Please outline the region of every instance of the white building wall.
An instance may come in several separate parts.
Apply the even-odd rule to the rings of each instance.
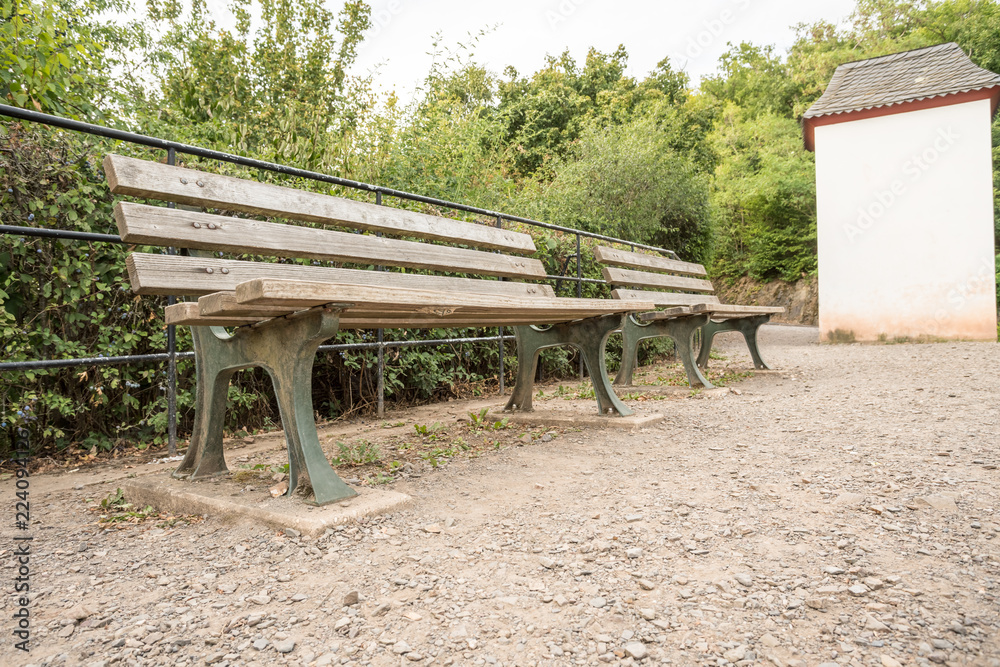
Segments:
[[[897,337],[996,340],[997,328],[989,99],[815,127],[815,145],[817,182],[820,333],[823,340],[874,340]]]

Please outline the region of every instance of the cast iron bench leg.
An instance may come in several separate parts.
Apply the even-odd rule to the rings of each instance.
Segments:
[[[271,320],[250,330],[242,329],[231,336],[219,327],[191,327],[195,340],[198,380],[195,427],[187,454],[174,476],[188,474],[192,479],[227,472],[222,443],[225,404],[229,380],[236,370],[257,366],[264,368],[271,378],[277,398],[289,456],[289,496],[296,492],[312,490],[316,504],[323,505],[358,495],[336,475],[326,458],[319,443],[312,407],[312,369],[316,351],[321,343],[336,334],[339,324],[339,313],[326,309],[316,309],[297,317]]]
[[[769,370],[773,369],[761,357],[757,340],[757,333],[760,327],[769,321],[771,315],[761,315],[751,317],[730,319],[719,322],[710,321],[703,327],[701,349],[698,355],[697,365],[706,369],[714,336],[718,333],[726,331],[737,331],[742,334],[748,346],[755,368],[759,370]]]
[[[652,321],[647,324],[639,324],[630,316],[626,317],[622,329],[623,342],[622,363],[613,384],[621,386],[631,386],[637,359],[637,349],[641,340],[664,336],[673,339],[677,355],[682,360],[691,387],[714,388],[700,371],[695,361],[692,340],[694,333],[708,323],[708,315],[696,315],[692,316],[666,320]]]
[[[569,344],[579,350],[592,380],[600,414],[607,414],[610,410],[621,416],[634,414],[616,395],[605,373],[605,350],[607,337],[622,326],[623,316],[618,313],[574,322],[557,324],[545,329],[529,326],[515,326],[518,360],[518,369],[514,390],[504,410],[532,411],[533,380],[537,366],[539,354],[542,349]]]

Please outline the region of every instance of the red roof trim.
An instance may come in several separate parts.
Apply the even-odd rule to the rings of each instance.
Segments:
[[[861,110],[803,118],[803,136],[806,150],[815,151],[815,127],[896,114],[959,104],[984,99],[991,99],[991,114],[995,114],[1000,102],[1000,85],[976,90],[938,96]]]

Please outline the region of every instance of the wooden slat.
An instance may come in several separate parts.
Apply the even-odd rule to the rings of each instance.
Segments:
[[[642,288],[647,287],[665,289],[675,289],[696,292],[709,293],[715,290],[710,281],[693,278],[672,275],[651,273],[613,267],[603,267],[602,272],[605,280],[614,285],[618,285]]]
[[[509,326],[533,324],[552,324],[577,319],[563,314],[545,315],[533,313],[529,316],[522,313],[514,315],[480,315],[472,317],[465,315],[453,315],[444,317],[432,316],[416,316],[410,313],[393,313],[394,317],[381,318],[366,314],[356,315],[345,314],[340,320],[340,329],[376,329],[455,328]],[[279,310],[285,315],[288,309],[274,309],[268,313],[236,315],[201,315],[197,303],[185,302],[166,307],[166,324],[197,326],[223,326],[227,327],[248,325],[268,320],[275,316],[274,310]]]
[[[115,217],[119,232],[125,242],[140,245],[156,245],[281,257],[307,258],[316,260],[380,265],[516,278],[544,278],[547,272],[540,260],[483,251],[291,225],[243,219],[126,202],[121,202],[115,206]]]
[[[784,307],[752,306],[724,304],[709,305],[707,304],[703,306],[695,306],[695,310],[699,312],[708,312],[713,314],[724,315],[731,317],[748,316],[766,314],[779,314],[785,312]]]
[[[238,303],[273,306],[309,307],[331,303],[351,303],[356,305],[348,312],[367,310],[379,312],[393,310],[430,314],[444,311],[489,314],[515,314],[520,313],[554,315],[562,313],[568,317],[581,318],[603,314],[652,309],[652,302],[629,304],[612,300],[565,298],[530,298],[412,289],[405,289],[376,286],[281,280],[261,278],[237,285],[235,292]]]
[[[652,301],[657,307],[672,306],[692,306],[702,304],[712,304],[719,303],[718,298],[713,295],[674,293],[626,289],[616,289],[612,291],[612,297],[625,301]]]
[[[272,185],[110,154],[104,159],[104,168],[112,194],[149,198],[189,205],[369,230],[424,239],[444,241],[522,254],[531,254],[536,250],[529,235],[508,230],[310,192],[282,186]]]
[[[133,291],[142,295],[200,296],[220,291],[234,291],[237,284],[256,278],[269,278],[332,282],[407,288],[444,290],[513,296],[527,298],[555,296],[553,288],[548,285],[438,276],[413,275],[397,273],[221,259],[148,254],[133,252],[127,258],[126,262]]]
[[[668,259],[656,256],[621,250],[608,247],[599,246],[594,248],[594,258],[599,263],[630,268],[673,273],[681,275],[698,276],[708,276],[704,266],[698,264]]]

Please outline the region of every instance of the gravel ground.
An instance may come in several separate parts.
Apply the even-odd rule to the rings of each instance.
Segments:
[[[995,344],[819,346],[814,328],[770,326],[763,331],[763,349],[781,372],[755,374],[721,396],[694,395],[660,401],[666,422],[634,433],[606,430],[535,431],[533,445],[511,446],[433,470],[419,467],[390,486],[415,498],[411,508],[311,539],[207,521],[171,525],[149,520],[113,530],[97,523],[93,505],[116,488],[108,469],[80,475],[33,476],[32,652],[16,651],[11,633],[14,595],[3,596],[0,660],[3,664],[76,665],[727,665],[819,666],[1000,665],[1000,542],[997,509],[1000,348]],[[717,339],[731,362],[746,368],[750,356],[727,335]],[[9,539],[0,554],[6,581],[16,577]],[[11,480],[0,483],[5,499],[15,497]]]

